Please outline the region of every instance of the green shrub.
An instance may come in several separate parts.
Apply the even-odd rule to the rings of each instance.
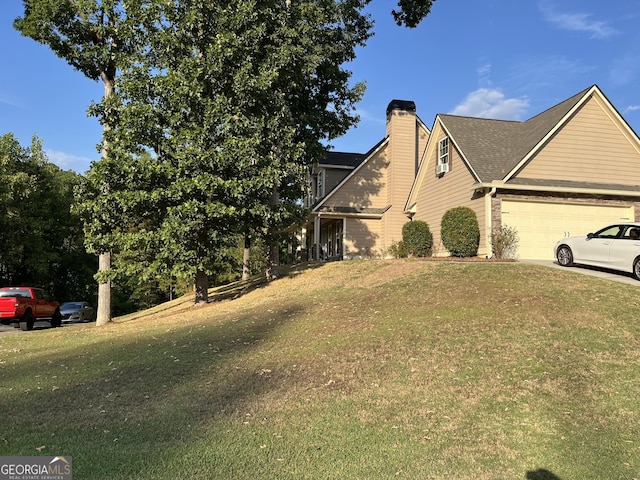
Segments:
[[[518,231],[514,227],[506,226],[500,226],[502,227],[492,229],[491,237],[492,249],[494,257],[500,259],[515,258],[519,241]]]
[[[431,256],[432,252],[432,245],[433,239],[428,225],[425,221],[415,220],[403,224],[402,233],[404,246],[408,255],[419,257]]]
[[[391,245],[388,250],[388,254],[394,258],[404,258],[408,257],[408,255],[404,241],[398,241],[400,242],[393,241]]]
[[[480,235],[478,221],[475,213],[471,208],[461,206],[453,208],[444,213],[441,223],[441,233],[442,243],[452,256],[461,257],[471,257],[477,255]]]

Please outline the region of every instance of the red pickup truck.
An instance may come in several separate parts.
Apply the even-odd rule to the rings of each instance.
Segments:
[[[58,302],[49,299],[48,294],[42,289],[38,288],[19,286],[21,287],[4,287],[0,288],[0,321],[4,324],[14,323],[23,330],[32,330],[34,325],[35,320],[46,319],[50,321],[52,327],[60,327],[62,320]]]

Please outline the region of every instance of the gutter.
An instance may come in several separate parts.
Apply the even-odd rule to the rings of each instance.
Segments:
[[[549,186],[507,184],[501,181],[496,181],[487,183],[476,183],[470,188],[475,191],[491,189],[493,194],[498,189],[518,191],[537,191],[563,193],[590,194],[623,196],[640,197],[640,190],[623,190],[600,188],[588,188]]]

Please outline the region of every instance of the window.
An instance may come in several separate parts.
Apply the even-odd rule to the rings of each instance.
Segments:
[[[447,165],[448,167],[449,161],[449,140],[447,136],[439,141],[438,148],[438,165]]]
[[[323,197],[324,197],[325,189],[324,181],[325,179],[325,173],[324,169],[323,169],[318,172],[317,179],[317,196],[319,199]]]
[[[441,178],[445,173],[449,172],[449,141],[448,137],[445,137],[438,142],[438,162],[436,166],[436,175]]]
[[[592,235],[592,237],[603,238],[619,238],[620,234],[623,227],[619,225],[612,226],[606,227]]]

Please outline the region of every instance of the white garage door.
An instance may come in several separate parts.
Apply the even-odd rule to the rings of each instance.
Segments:
[[[633,206],[589,205],[502,200],[502,219],[503,225],[514,227],[518,230],[519,240],[518,257],[522,259],[538,259],[549,260],[553,259],[553,248],[558,240],[567,236],[585,235],[609,224],[624,221],[634,221]]]

